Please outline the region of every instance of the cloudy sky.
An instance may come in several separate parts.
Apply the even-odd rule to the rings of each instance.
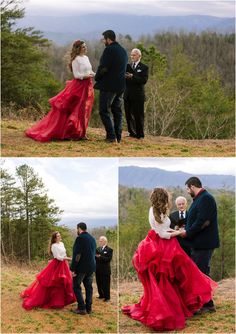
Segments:
[[[158,168],[170,171],[180,171],[200,175],[204,174],[231,175],[235,176],[236,172],[235,166],[236,166],[236,158],[123,158],[119,160],[119,166],[128,166],[151,167]]]
[[[173,15],[193,15],[198,14],[205,15],[209,15],[221,17],[234,17],[235,10],[234,9],[234,1],[200,0],[197,1],[193,0],[180,1],[182,0],[167,0],[163,1],[159,0],[85,0],[24,0],[23,2],[27,15],[42,15],[53,16],[60,15],[60,16],[81,14],[94,13],[121,13],[125,14],[148,15],[162,16]]]
[[[62,218],[67,221],[73,219],[75,222],[82,221],[96,220],[105,221],[100,225],[105,226],[107,221],[112,220],[112,222],[117,221],[118,203],[118,159],[114,158],[58,158],[6,158],[3,165],[11,174],[15,175],[15,167],[22,164],[26,164],[34,168],[34,169],[42,179],[48,191],[48,195],[55,200],[57,205],[64,210]]]

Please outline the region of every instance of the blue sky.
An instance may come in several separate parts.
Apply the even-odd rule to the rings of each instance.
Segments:
[[[6,158],[3,165],[11,174],[15,174],[15,167],[22,164],[26,164],[34,168],[34,169],[42,179],[48,191],[49,197],[53,198],[58,206],[64,210],[62,221],[73,221],[77,222],[82,220],[97,222],[105,227],[110,222],[114,223],[117,219],[118,205],[118,158],[24,158]]]
[[[235,6],[234,1],[200,0],[197,1],[193,0],[180,1],[182,0],[167,0],[163,1],[159,0],[82,0],[24,0],[23,5],[26,9],[26,14],[54,16],[58,15],[62,16],[69,15],[74,15],[92,13],[117,13],[141,15],[155,15],[159,16],[174,15],[193,15],[198,14],[205,15],[209,15],[221,17],[235,17]]]

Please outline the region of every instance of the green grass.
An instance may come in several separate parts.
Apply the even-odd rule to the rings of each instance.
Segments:
[[[223,280],[216,292],[214,299],[217,311],[216,313],[207,313],[189,318],[187,319],[185,328],[181,331],[171,331],[170,333],[224,333],[226,334],[235,333],[235,313],[234,284],[234,278],[231,279]],[[120,284],[120,309],[122,305],[128,305],[139,302],[142,292],[142,287],[140,282],[128,282]],[[156,332],[141,323],[130,318],[125,315],[119,310],[120,318],[120,333],[151,333]]]
[[[16,266],[3,266],[2,269],[2,327],[2,333],[87,333],[117,333],[117,316],[116,291],[111,290],[111,303],[103,303],[94,297],[93,304],[93,308],[94,312],[90,315],[79,317],[72,313],[71,309],[76,308],[75,304],[67,306],[61,310],[49,309],[43,309],[37,308],[30,311],[26,311],[21,307],[22,300],[19,296],[20,292],[34,280],[38,271],[28,267],[20,268]],[[94,281],[94,294],[96,294],[96,285]]]
[[[2,119],[2,156],[5,157],[65,157],[63,156],[72,157],[125,157],[123,156],[132,157],[138,156],[141,157],[165,157],[169,156],[173,157],[192,156],[198,157],[199,156],[222,156],[227,157],[235,155],[234,139],[222,140],[191,140],[179,139],[168,137],[156,137],[148,135],[142,141],[132,138],[127,138],[125,131],[120,144],[111,144],[104,141],[105,135],[104,129],[89,128],[87,134],[90,139],[89,141],[53,141],[46,143],[37,142],[25,136],[24,132],[32,123],[20,120]]]

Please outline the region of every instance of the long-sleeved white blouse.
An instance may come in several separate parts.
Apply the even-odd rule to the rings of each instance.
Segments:
[[[92,66],[90,62],[88,57],[86,55],[80,56],[78,55],[72,62],[72,68],[73,74],[75,79],[79,79],[82,80],[90,74],[95,74],[92,70]]]
[[[54,258],[56,258],[58,260],[63,261],[67,255],[66,254],[66,250],[64,246],[64,243],[62,242],[58,242],[60,243],[53,243],[51,247],[51,250]]]
[[[161,237],[159,238],[170,239],[171,237],[171,233],[166,232],[169,230],[171,230],[170,225],[171,222],[170,221],[169,217],[166,215],[161,214],[161,219],[163,223],[161,224],[157,222],[156,221],[153,212],[153,207],[150,207],[149,214],[149,222],[151,226],[151,228]]]

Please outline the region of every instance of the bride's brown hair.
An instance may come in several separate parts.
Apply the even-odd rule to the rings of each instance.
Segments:
[[[52,233],[51,239],[49,245],[48,251],[49,255],[53,255],[52,254],[51,248],[52,244],[56,243],[57,234],[60,232],[56,231]]]
[[[70,57],[69,67],[72,72],[72,64],[73,60],[77,57],[76,56],[80,54],[82,46],[85,42],[80,40],[76,40],[73,44],[71,52]]]
[[[165,189],[161,188],[154,188],[153,192],[151,193],[150,200],[152,204],[154,217],[157,222],[161,224],[162,223],[163,223],[161,219],[161,214],[165,215],[168,211],[170,207],[170,201],[168,192]]]

